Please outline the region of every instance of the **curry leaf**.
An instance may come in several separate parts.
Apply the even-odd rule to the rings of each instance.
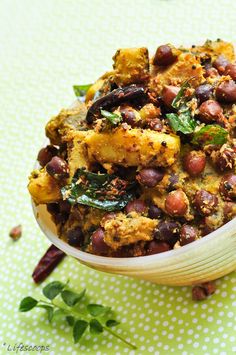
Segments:
[[[54,310],[52,306],[48,305],[41,304],[36,306],[39,308],[42,308],[46,310],[49,322],[51,322],[54,315]]]
[[[60,294],[63,289],[65,286],[65,284],[58,281],[54,281],[50,283],[43,288],[43,292],[44,296],[51,300],[55,298],[58,294]]]
[[[78,342],[82,336],[88,326],[88,322],[83,320],[77,320],[74,325],[73,330],[73,336],[75,345],[77,342],[78,344]]]
[[[84,290],[80,293],[76,293],[69,290],[63,290],[61,294],[62,299],[66,305],[70,306],[68,307],[72,307],[74,306],[82,299],[85,294],[86,290]]]
[[[188,100],[189,102],[189,97],[184,96],[186,88],[190,86],[189,81],[189,80],[183,83],[180,89],[180,90],[175,98],[172,103],[172,107],[178,111],[174,113],[170,113],[166,114],[166,116],[172,129],[176,132],[180,132],[184,134],[189,134],[193,133],[195,129],[197,124],[191,113],[190,107],[187,104]]]
[[[203,127],[198,131],[194,132],[194,135],[192,140],[192,144],[201,145],[207,145],[211,144],[216,145],[223,145],[227,140],[228,133],[225,129],[218,125],[207,125]]]
[[[104,110],[101,109],[101,115],[109,121],[112,125],[116,125],[120,123],[122,121],[122,117],[119,115],[115,113],[112,113],[108,111]]]
[[[92,85],[93,84],[88,84],[84,85],[74,85],[73,88],[75,94],[77,98],[79,98],[84,97],[89,89]]]
[[[190,86],[190,85],[188,80],[184,82],[181,87],[178,93],[172,103],[172,107],[176,109],[178,109],[180,106],[182,102],[183,98],[186,88]]]
[[[77,198],[76,202],[80,204],[103,210],[110,211],[122,210],[133,197],[133,195],[131,194],[126,194],[121,197],[114,200],[99,200],[95,198],[90,197],[86,195],[83,195]]]
[[[103,315],[109,311],[110,311],[111,308],[109,307],[104,307],[103,305],[97,304],[89,304],[88,306],[87,304],[87,309],[90,314],[95,317]]]
[[[96,334],[104,332],[103,331],[103,327],[101,323],[96,319],[92,318],[94,319],[91,319],[89,326],[90,324],[90,331],[92,334]]]
[[[109,184],[111,180],[115,178],[115,176],[114,175],[104,174],[97,174],[90,172],[86,171],[82,168],[77,170],[74,176],[70,185],[64,186],[61,190],[63,198],[67,199],[72,204],[77,202],[78,197],[83,195],[84,194],[85,194],[91,197],[95,197],[96,195],[96,190],[100,190],[102,186],[104,189],[108,183]],[[89,183],[89,186],[87,186],[83,183],[81,181],[78,185],[78,179],[81,177],[85,178]]]
[[[181,132],[185,134],[188,134],[193,133],[197,124],[195,120],[192,117],[189,111],[185,111],[187,112],[179,113],[181,114],[173,113],[166,114],[167,117],[171,127],[175,132]]]
[[[76,203],[108,211],[112,211],[119,210],[123,209],[127,204],[133,197],[132,193],[127,191],[134,187],[134,184],[121,179],[114,175],[106,174],[97,174],[90,172],[86,171],[83,169],[78,169],[75,174],[70,185],[64,186],[61,190],[63,198],[67,200],[72,204]]]
[[[75,322],[75,318],[72,316],[68,316],[67,315],[66,320],[69,326],[73,326]]]
[[[112,327],[116,326],[120,324],[120,322],[112,319],[108,319],[110,320],[107,320],[106,325],[108,327]]]
[[[19,311],[21,312],[25,312],[29,311],[35,307],[36,307],[36,306],[38,302],[37,300],[29,296],[22,299],[22,300],[19,306]]]

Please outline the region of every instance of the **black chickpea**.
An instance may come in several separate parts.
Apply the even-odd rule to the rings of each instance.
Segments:
[[[147,187],[154,187],[162,180],[164,176],[164,172],[163,171],[159,169],[149,168],[145,168],[141,170],[136,177],[139,183]]]
[[[55,146],[49,145],[40,150],[38,154],[37,159],[42,167],[44,167],[52,158],[58,154],[58,150]]]
[[[155,231],[154,235],[155,239],[159,241],[163,241],[171,245],[172,246],[176,243],[179,238],[179,235],[180,227],[179,223],[173,220],[162,220],[164,221],[160,221]]]
[[[213,87],[209,84],[203,84],[199,86],[198,86],[195,91],[196,96],[199,102],[201,103],[207,100],[209,100],[213,92]]]
[[[223,172],[223,171],[231,169],[235,166],[236,153],[234,150],[229,148],[225,148],[222,152],[220,152],[216,159],[215,163],[218,169]]]
[[[175,98],[177,95],[180,89],[180,87],[174,86],[168,85],[170,86],[165,86],[162,93],[162,100],[164,103],[166,107],[171,108],[172,103]]]
[[[148,217],[152,219],[157,219],[161,218],[163,214],[162,210],[155,205],[153,204],[152,203],[149,207],[148,212]]]
[[[212,64],[213,64],[213,67],[215,67],[221,75],[224,74],[225,70],[226,67],[229,62],[223,55],[219,55],[221,56],[218,56]]]
[[[167,189],[168,192],[170,192],[177,189],[177,187],[179,180],[179,175],[174,173],[172,173],[169,177],[169,183]]]
[[[131,127],[135,127],[139,125],[140,122],[137,119],[134,111],[130,108],[123,108],[121,111],[121,115],[124,121],[130,125]]]
[[[216,121],[220,119],[223,113],[223,109],[222,108],[218,102],[214,100],[207,100],[202,103],[199,108],[199,119],[205,123],[210,123]]]
[[[84,236],[81,227],[76,227],[73,229],[68,231],[67,236],[68,244],[72,246],[82,246],[84,240]]]
[[[167,213],[171,216],[184,216],[187,212],[189,203],[186,194],[181,190],[177,190],[170,192],[167,196],[165,202],[165,209]]]
[[[125,210],[125,211],[127,214],[132,212],[143,213],[147,210],[147,206],[145,202],[141,200],[137,199],[132,201],[131,201],[126,205]]]
[[[49,203],[45,206],[47,206],[47,210],[50,214],[54,215],[60,212],[60,208],[58,203]]]
[[[162,131],[163,127],[163,125],[162,121],[158,118],[153,118],[155,119],[152,119],[147,122],[147,126],[151,128],[151,129],[155,131],[160,131],[158,132]]]
[[[168,45],[162,45],[158,47],[154,57],[153,62],[154,65],[165,66],[169,65],[174,63],[177,57],[173,52],[172,48]]]
[[[210,77],[212,78],[220,75],[219,74],[219,73],[216,68],[212,67],[208,68],[205,69],[204,77],[206,78]]]
[[[224,175],[221,180],[219,189],[220,193],[224,199],[228,201],[235,200],[236,196],[236,175],[231,173],[229,174]]]
[[[201,151],[191,151],[185,155],[183,162],[184,169],[188,172],[190,176],[194,177],[198,176],[204,171],[206,164],[206,160],[205,153]]]
[[[225,222],[230,221],[231,219],[236,217],[236,210],[235,203],[233,202],[227,202],[225,203],[224,212]]]
[[[165,242],[159,242],[154,240],[150,242],[149,242],[147,246],[146,255],[151,255],[164,252],[169,250],[171,249],[169,244]]]
[[[59,202],[59,206],[60,212],[65,213],[69,213],[71,209],[71,204],[66,200],[62,200]]]
[[[92,235],[91,240],[93,253],[100,255],[105,255],[107,254],[109,250],[109,246],[105,243],[104,238],[105,234],[103,229],[102,228],[98,228]]]
[[[57,214],[53,215],[53,219],[56,224],[64,224],[68,218],[68,214],[66,213],[60,212]]]
[[[236,102],[236,83],[232,80],[228,80],[230,81],[224,81],[220,83],[216,89],[216,97],[220,102],[227,103],[232,103]]]
[[[208,216],[212,214],[216,210],[218,203],[218,199],[216,195],[212,194],[205,190],[200,190],[196,192],[194,199],[194,203],[196,208],[199,213],[200,214],[204,216]]]
[[[225,68],[225,75],[229,75],[233,80],[236,80],[236,64],[230,64],[232,63],[228,64]]]
[[[190,243],[196,240],[197,238],[197,232],[196,228],[190,225],[186,224],[182,226],[180,230],[180,245],[182,246]]]
[[[67,163],[66,162],[66,161],[59,157],[56,156],[51,159],[51,160],[46,166],[46,170],[48,174],[57,179],[60,179],[65,178],[69,176],[69,168]]]

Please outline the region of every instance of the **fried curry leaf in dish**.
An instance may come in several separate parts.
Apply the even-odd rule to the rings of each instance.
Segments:
[[[81,99],[85,99],[84,98],[87,92],[92,85],[93,84],[87,84],[85,85],[74,85],[73,88],[75,94],[77,98]]]
[[[126,206],[128,202],[132,199],[133,195],[130,191],[134,185],[114,175],[106,174],[99,174],[88,172],[83,169],[78,169],[75,174],[70,185],[63,187],[61,191],[64,199],[68,200],[72,204],[77,203],[104,210],[109,211],[121,210]]]
[[[173,101],[171,106],[176,109],[179,109],[181,105],[185,104],[186,99],[185,98],[185,92],[188,87],[190,87],[189,81],[185,81],[187,82],[184,82],[175,98]]]
[[[195,120],[192,117],[189,109],[186,109],[186,111],[184,111],[178,114],[176,113],[170,113],[166,115],[168,119],[170,125],[172,129],[176,132],[181,132],[184,134],[190,134],[194,132],[196,125],[197,125]]]
[[[115,113],[110,112],[105,110],[101,110],[101,115],[105,118],[106,118],[108,122],[115,126],[116,125],[117,125],[122,122],[122,117],[119,115]]]
[[[225,129],[218,125],[207,125],[203,127],[199,130],[200,131],[195,132],[192,140],[192,144],[200,145],[202,146],[211,144],[216,145],[223,145],[227,140],[228,133]]]
[[[197,124],[195,120],[192,115],[191,111],[187,103],[189,99],[185,97],[185,92],[186,90],[190,85],[188,81],[186,81],[181,87],[180,91],[179,92],[175,98],[172,103],[172,107],[178,111],[175,113],[170,113],[166,114],[166,116],[172,129],[176,132],[180,132],[184,134],[189,134],[193,133],[195,129]]]

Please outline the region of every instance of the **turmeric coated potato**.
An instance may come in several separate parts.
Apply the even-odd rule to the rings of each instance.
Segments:
[[[87,110],[86,104],[80,103],[74,108],[70,109],[63,109],[58,115],[51,118],[51,119],[47,124],[45,130],[46,135],[50,140],[51,144],[58,145],[62,143],[65,138],[67,133],[72,130],[79,129],[84,125],[85,121],[85,117]]]
[[[85,131],[79,131],[75,132],[70,132],[68,135],[69,144],[68,145],[68,158],[70,177],[73,177],[74,174],[78,168],[88,168],[89,166],[89,162],[87,158],[87,152],[86,147],[84,143],[85,138],[88,133]]]
[[[189,49],[194,53],[202,54],[204,53],[212,56],[213,60],[219,56],[222,55],[227,59],[232,62],[235,58],[234,49],[232,43],[226,42],[222,40],[219,39],[215,41],[208,40],[201,46],[193,46],[193,47]]]
[[[32,172],[28,186],[28,189],[31,195],[31,196],[36,204],[45,204],[49,203],[56,202],[61,199],[61,195],[60,188],[57,181],[47,173],[45,169],[41,169],[43,170],[36,170]]]
[[[116,217],[105,222],[104,226],[105,234],[104,239],[105,243],[115,250],[122,246],[131,244],[140,241],[148,241],[152,240],[154,236],[153,232],[158,223],[157,221],[146,217],[141,216],[134,212],[129,214],[129,217],[121,213],[116,216]]]
[[[149,65],[148,48],[127,48],[125,49],[119,49],[113,58],[114,62],[114,76],[113,81],[118,85],[124,86],[133,83],[141,83],[148,79],[149,75]]]
[[[172,165],[177,158],[180,148],[180,140],[178,136],[173,134],[167,134],[153,131],[149,129],[143,130],[137,128],[126,130],[122,127],[118,127],[112,132],[102,132],[88,131],[82,143],[82,147],[84,144],[88,160],[89,162],[110,163],[119,164],[126,167],[133,166],[147,166],[152,167],[159,166],[163,166],[163,167]],[[75,146],[81,143],[77,143],[77,138],[80,134],[74,136],[74,151],[71,156],[76,163],[76,152],[80,149]]]

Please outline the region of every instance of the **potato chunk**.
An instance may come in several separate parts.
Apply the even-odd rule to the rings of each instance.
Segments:
[[[74,108],[68,109],[64,109],[56,116],[52,117],[50,121],[47,124],[45,129],[46,135],[50,140],[51,144],[58,145],[62,143],[63,137],[71,130],[75,130],[86,124],[85,123],[85,120],[87,109],[85,104],[82,103]]]
[[[36,204],[44,204],[49,203],[56,202],[61,199],[61,196],[60,187],[55,179],[50,176],[44,169],[40,170],[37,170],[33,171],[29,179],[28,189],[30,193],[32,198]]]
[[[154,230],[157,225],[158,221],[145,217],[141,216],[134,212],[132,212],[128,216],[121,213],[119,214],[113,219],[106,221],[104,225],[105,233],[104,239],[105,243],[115,250],[122,246],[127,245],[141,241],[149,241],[153,239],[153,234]]]
[[[88,134],[87,131],[78,131],[74,132],[70,132],[67,137],[68,143],[68,158],[70,177],[73,177],[77,169],[83,167],[87,168],[89,167],[89,163],[87,159],[87,152],[86,147],[84,143],[84,140],[87,134]]]
[[[144,130],[136,128],[127,130],[122,127],[119,127],[111,132],[98,132],[90,131],[84,140],[86,146],[88,158],[90,162],[108,163],[119,164],[126,167],[133,166],[151,166],[149,167],[161,166],[165,167],[173,164],[175,161],[180,150],[180,141],[179,137],[173,134],[167,134],[154,131],[148,129]]]
[[[172,65],[168,66],[167,68],[159,67],[153,69],[152,76],[150,80],[150,91],[156,95],[161,95],[163,88],[167,85],[171,85],[180,86],[182,83],[191,78],[191,86],[196,87],[203,82],[205,79],[203,75],[203,69],[198,60],[195,56],[190,53],[183,53],[178,57],[178,61]]]
[[[127,48],[125,49],[119,49],[116,53],[113,58],[114,62],[113,66],[115,71],[114,76],[114,80],[116,84],[122,86],[135,83],[140,83],[148,79],[149,75],[149,65],[148,48]]]
[[[205,53],[210,55],[214,58],[220,55],[222,55],[228,59],[230,61],[234,61],[235,57],[233,44],[231,43],[220,40],[215,41],[207,40],[204,44],[203,46],[196,46],[190,49],[193,53]]]

